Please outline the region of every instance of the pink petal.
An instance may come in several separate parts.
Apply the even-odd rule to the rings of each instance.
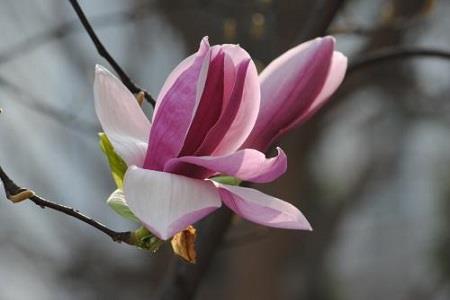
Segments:
[[[131,210],[140,221],[153,233],[161,239],[165,240],[201,219],[222,205],[217,190],[211,182],[195,179],[173,174],[143,169],[132,166],[128,169],[124,179],[124,187],[125,199]]]
[[[149,121],[142,110],[133,94],[123,85],[123,83],[102,66],[97,65],[95,73],[94,88],[95,109],[99,120],[105,133],[108,137],[117,153],[126,161],[128,165],[135,165],[142,166],[147,148],[147,141],[151,126]]]
[[[271,227],[279,228],[305,230],[312,230],[310,224],[301,212],[294,206],[287,202],[260,192],[254,189],[236,186],[233,186],[215,183],[218,188],[223,202],[232,210],[241,217],[253,222]]]
[[[316,39],[302,44],[288,51],[270,63],[260,76],[261,90],[261,109],[256,122],[255,127],[245,143],[243,147],[254,148],[260,150],[265,150],[275,138],[279,136],[281,130],[287,127],[308,109],[321,92],[328,75],[332,57],[335,42],[332,37],[325,37]]]
[[[202,178],[208,177],[216,173],[232,176],[245,181],[261,183],[272,181],[284,174],[287,168],[287,157],[281,148],[277,148],[278,152],[277,156],[272,158],[267,159],[263,153],[253,149],[246,149],[238,151],[228,155],[218,156],[187,156],[173,159],[168,162],[165,167],[165,171],[173,173],[182,174],[191,177],[198,177]],[[200,169],[194,166],[202,167]]]
[[[237,45],[222,45],[221,48],[225,54],[224,61],[224,80],[222,110],[221,114],[215,125],[210,129],[203,142],[197,151],[195,155],[219,155],[228,154],[238,149],[245,140],[255,124],[260,104],[260,91],[256,68],[248,53]]]
[[[212,59],[209,65],[208,73],[201,100],[191,125],[182,150],[179,156],[182,156],[194,154],[203,141],[208,132],[218,120],[221,113],[224,90],[224,52],[219,48],[217,54]]]
[[[173,86],[180,76],[184,72],[191,67],[199,55],[206,53],[210,48],[207,35],[200,41],[200,46],[198,52],[193,54],[181,61],[169,75],[163,85],[158,96],[154,110],[153,119],[156,115],[157,110],[158,111],[162,101],[161,101],[166,95],[170,88]]]
[[[283,132],[290,130],[294,127],[298,126],[302,123],[306,121],[316,113],[330,98],[341,84],[344,78],[347,67],[347,58],[341,52],[334,51],[330,68],[326,81],[320,93],[311,105],[298,119],[283,130]]]
[[[150,133],[149,144],[144,165],[146,169],[162,170],[166,161],[177,156],[183,148],[184,142],[202,95],[208,71],[210,54],[209,46],[206,39],[203,39],[199,50],[193,59],[189,59],[182,62],[169,77],[161,92],[162,96],[158,97],[158,107],[154,113],[152,129]]]

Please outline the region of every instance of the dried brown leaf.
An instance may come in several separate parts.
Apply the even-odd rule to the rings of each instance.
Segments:
[[[190,263],[196,263],[197,256],[195,246],[196,236],[196,230],[193,226],[189,226],[189,227],[182,231],[178,233],[172,238],[171,242],[172,248],[175,254],[182,258],[186,261]]]

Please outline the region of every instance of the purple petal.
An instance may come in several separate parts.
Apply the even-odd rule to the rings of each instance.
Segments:
[[[149,139],[149,144],[144,165],[145,169],[162,170],[164,165],[167,160],[178,156],[183,147],[185,139],[199,103],[203,92],[209,65],[210,53],[209,46],[206,39],[203,39],[199,50],[193,59],[189,59],[181,63],[182,66],[177,67],[168,78],[158,99],[158,106],[154,114],[152,127]]]
[[[214,125],[220,117],[222,106],[224,90],[224,54],[219,47],[219,51],[214,57],[209,65],[208,73],[205,85],[201,99],[193,121],[191,125],[182,150],[180,156],[190,155],[194,154],[203,141],[208,132]]]
[[[270,63],[260,76],[261,90],[261,108],[254,128],[243,147],[254,148],[260,150],[266,150],[270,143],[279,136],[281,130],[287,127],[308,109],[321,92],[328,75],[332,57],[335,42],[332,37],[325,37],[316,39],[302,44],[288,51]]]
[[[189,69],[198,57],[198,56],[203,54],[207,52],[210,48],[208,40],[206,36],[201,40],[199,50],[195,53],[186,58],[177,65],[172,71],[167,78],[162,87],[158,96],[154,110],[153,119],[156,115],[157,110],[158,111],[163,99],[178,79],[182,73]]]
[[[131,210],[140,221],[153,233],[160,238],[166,240],[178,232],[182,231],[188,226],[196,222],[221,206],[220,198],[216,188],[211,182],[195,179],[173,174],[143,169],[132,166],[128,169],[124,179],[124,187],[125,199]]]
[[[335,92],[342,82],[344,78],[347,67],[347,58],[341,52],[334,51],[330,68],[326,81],[320,93],[314,101],[302,115],[296,120],[283,130],[283,133],[305,122],[311,117],[330,99],[331,95]]]
[[[219,190],[223,203],[241,217],[253,222],[271,227],[290,229],[307,230],[312,230],[310,224],[301,212],[294,206],[284,201],[260,192],[254,189],[215,183]]]
[[[99,120],[105,133],[108,137],[117,153],[125,160],[128,165],[135,165],[142,166],[145,158],[145,154],[148,146],[147,142],[151,126],[149,121],[142,110],[133,94],[123,85],[123,83],[102,66],[97,65],[95,73],[94,88],[95,109]]]
[[[277,156],[272,158],[266,158],[264,154],[254,149],[248,149],[240,150],[229,155],[217,156],[187,156],[173,159],[168,162],[165,167],[165,171],[173,173],[182,174],[191,177],[196,177],[205,178],[217,173],[223,174],[235,177],[245,181],[263,183],[272,181],[284,174],[287,168],[287,157],[281,148],[277,148],[278,152]]]
[[[224,61],[224,82],[222,108],[221,114],[215,125],[210,129],[203,142],[197,151],[195,155],[219,155],[228,154],[238,149],[245,140],[252,129],[255,123],[260,104],[260,91],[256,68],[248,53],[237,45],[223,45],[221,48],[225,54]]]

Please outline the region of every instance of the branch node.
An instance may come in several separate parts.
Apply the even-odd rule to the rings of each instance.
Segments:
[[[144,101],[146,96],[146,92],[142,90],[140,91],[136,94],[135,95],[136,98],[139,105],[142,107]]]
[[[31,198],[31,197],[35,196],[35,193],[31,190],[22,188],[18,190],[17,191],[17,192],[13,194],[9,193],[8,192],[7,197],[11,202],[15,203],[18,203]]]
[[[144,92],[145,98],[154,108],[156,102],[149,93],[144,90],[140,88],[132,81],[128,75],[114,59],[102,43],[87,18],[77,0],[69,0],[82,25],[86,31],[93,43],[96,48],[99,55],[106,59],[111,66],[116,72],[121,80],[128,89],[133,93]]]
[[[132,233],[127,231],[128,232],[118,232],[118,233],[111,236],[111,237],[113,241],[118,243],[121,244],[122,242],[130,245],[134,245],[134,243],[132,243],[131,236],[132,238]]]

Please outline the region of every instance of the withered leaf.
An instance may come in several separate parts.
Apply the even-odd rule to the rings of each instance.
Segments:
[[[196,236],[196,230],[191,224],[189,227],[182,231],[178,233],[172,238],[171,242],[172,248],[175,254],[182,258],[186,261],[190,263],[196,263],[197,256],[195,246]]]

